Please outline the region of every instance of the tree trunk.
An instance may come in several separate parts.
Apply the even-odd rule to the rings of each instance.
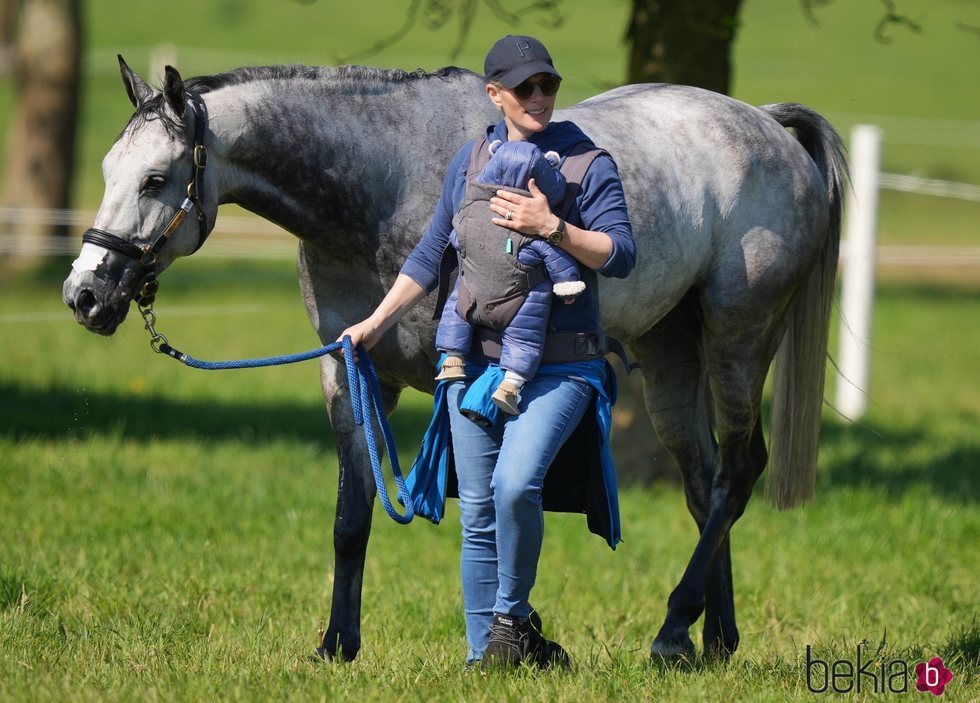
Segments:
[[[675,460],[659,441],[646,410],[643,393],[641,371],[637,370],[630,374],[618,373],[619,395],[617,404],[613,408],[611,446],[615,459],[619,483],[624,486],[637,485],[647,485],[658,480],[680,484],[681,476]]]
[[[626,37],[628,48],[628,83],[659,82],[692,85],[727,94],[730,86],[731,74],[730,56],[737,27],[737,17],[742,0],[634,0]]]
[[[741,0],[634,0],[626,36],[628,47],[628,83],[661,82],[696,86],[728,94],[731,80],[731,50],[734,43]],[[614,410],[612,444],[621,483],[625,485],[647,484],[656,480],[680,481],[680,475],[676,463],[657,438],[645,409],[639,372],[627,378],[621,375],[619,402]]]
[[[13,48],[17,22],[17,0],[0,0],[0,76],[8,74],[12,63]]]
[[[0,207],[21,209],[68,208],[74,159],[76,127],[78,115],[81,39],[80,0],[23,0],[14,54],[15,108],[8,135]],[[33,221],[4,224],[5,235],[12,235],[11,247],[2,247],[15,252],[0,259],[0,267],[7,270],[35,267],[42,262],[42,252],[50,248],[48,238],[67,236],[66,227]]]

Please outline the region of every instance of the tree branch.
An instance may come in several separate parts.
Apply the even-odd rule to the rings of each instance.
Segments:
[[[968,33],[977,35],[980,39],[980,27],[966,24],[961,22],[956,22],[956,27],[960,30]]]
[[[922,26],[905,16],[896,13],[894,0],[880,0],[885,7],[885,14],[880,21],[875,32],[875,37],[878,42],[888,44],[894,40],[885,33],[892,25],[904,25],[911,31],[918,34],[922,32]]]
[[[412,0],[412,1],[406,13],[406,17],[402,26],[393,33],[383,38],[369,48],[344,57],[333,55],[334,63],[339,64],[344,64],[359,60],[378,53],[398,42],[414,27],[422,1],[423,0]]]
[[[457,42],[450,54],[450,59],[455,60],[461,52],[469,35],[476,12],[478,0],[461,0],[461,6],[458,11],[460,18],[460,29]]]
[[[560,27],[566,21],[560,10],[563,0],[535,0],[517,10],[509,10],[501,0],[412,0],[407,11],[402,26],[370,47],[343,57],[333,56],[334,63],[348,63],[366,58],[384,50],[400,41],[413,29],[421,14],[421,22],[428,30],[438,30],[447,24],[455,15],[460,23],[456,41],[449,53],[449,60],[455,60],[462,51],[469,37],[481,3],[485,5],[495,16],[511,26],[515,26],[530,16],[537,15],[540,23],[550,28]],[[295,0],[299,2],[311,2],[316,0]]]
[[[834,0],[800,0],[801,6],[805,16],[814,27],[819,27],[820,25],[815,12],[816,8],[822,7],[831,4]]]
[[[888,34],[888,30],[895,25],[905,26],[909,31],[917,34],[923,32],[923,27],[906,15],[900,14],[896,9],[896,0],[879,0],[884,6],[884,12],[875,29],[874,36],[876,41],[887,44],[892,42],[893,38]],[[834,3],[836,0],[800,0],[801,7],[805,16],[812,25],[819,27],[820,23],[816,13],[818,9]],[[965,29],[965,24],[960,26]]]

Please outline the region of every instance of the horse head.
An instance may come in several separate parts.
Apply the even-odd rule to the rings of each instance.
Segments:
[[[63,287],[63,300],[74,312],[75,320],[93,332],[110,336],[125,319],[131,300],[148,305],[152,302],[157,276],[178,257],[191,254],[199,248],[213,225],[217,206],[217,193],[203,188],[203,176],[208,154],[204,146],[208,113],[199,95],[188,91],[178,71],[167,65],[162,93],[154,90],[118,56],[122,78],[135,113],[102,162],[105,192],[93,226],[84,234],[82,248]]]

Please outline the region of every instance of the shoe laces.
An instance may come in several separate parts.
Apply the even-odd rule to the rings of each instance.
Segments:
[[[521,629],[516,625],[511,627],[502,625],[492,628],[490,641],[511,647],[523,652],[525,642],[527,638],[527,634],[521,631]]]

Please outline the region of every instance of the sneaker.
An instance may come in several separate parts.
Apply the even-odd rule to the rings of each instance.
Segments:
[[[466,378],[464,367],[464,361],[461,357],[447,356],[442,365],[440,372],[434,379],[438,381],[449,380],[460,380]]]
[[[521,412],[518,406],[520,399],[520,389],[515,385],[507,381],[502,381],[492,395],[492,399],[495,405],[502,411],[511,415],[517,415]]]
[[[528,619],[529,623],[537,632],[543,636],[543,627],[541,618],[537,611],[532,607],[529,614]]]
[[[490,631],[490,639],[481,662],[481,670],[516,668],[523,662],[545,669],[553,667],[568,669],[570,665],[568,655],[562,647],[554,642],[544,639],[540,631],[541,625],[540,617],[533,611],[527,619],[494,613]]]

